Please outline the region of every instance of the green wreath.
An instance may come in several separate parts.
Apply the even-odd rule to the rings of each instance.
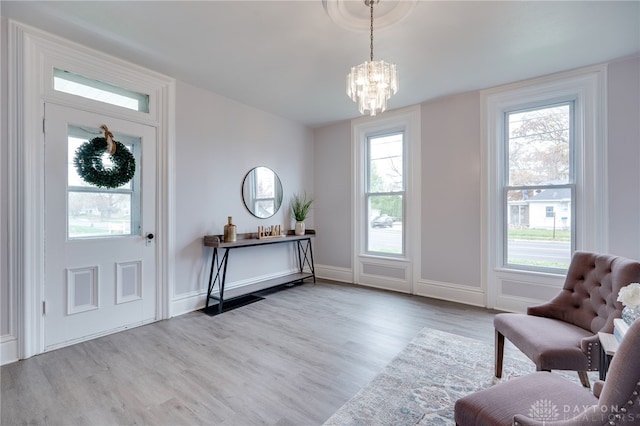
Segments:
[[[123,143],[116,141],[111,141],[115,146],[115,152],[109,155],[113,163],[113,167],[105,168],[102,161],[102,157],[108,146],[107,138],[102,137],[97,137],[84,143],[76,150],[74,160],[74,165],[78,173],[82,178],[86,182],[102,188],[117,188],[130,181],[133,177],[135,173],[135,158],[129,149]]]

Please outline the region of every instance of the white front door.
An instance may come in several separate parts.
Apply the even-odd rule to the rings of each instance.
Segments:
[[[54,349],[156,320],[157,307],[155,226],[156,222],[156,127],[53,104],[45,104],[45,201],[45,273],[43,310],[44,314],[44,350]],[[136,171],[133,180],[114,189],[101,188],[85,182],[76,171],[74,160],[76,149],[85,142],[104,135],[99,127],[104,123],[114,135],[114,140],[121,142],[134,154]],[[106,168],[110,168],[109,156],[105,154],[102,161]]]

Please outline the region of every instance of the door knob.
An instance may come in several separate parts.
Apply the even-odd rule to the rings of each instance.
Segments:
[[[148,240],[152,240],[154,238],[154,234],[150,233],[149,232],[146,236],[146,237]]]

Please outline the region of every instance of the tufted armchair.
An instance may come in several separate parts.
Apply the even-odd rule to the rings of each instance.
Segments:
[[[533,361],[538,371],[565,370],[577,371],[583,386],[590,387],[587,371],[598,371],[600,352],[597,332],[613,333],[613,320],[621,315],[622,306],[617,300],[619,289],[633,282],[640,282],[640,262],[616,256],[583,252],[575,252],[568,270],[563,288],[558,295],[546,304],[528,308],[527,314],[507,313],[498,314],[494,317],[495,339],[495,375],[499,378],[502,374],[504,343],[505,337]]]
[[[457,426],[498,426],[502,425],[527,426],[569,426],[636,425],[640,423],[640,319],[632,324],[613,358],[605,381],[596,381],[593,394],[574,383],[560,376],[545,372],[537,372],[500,383],[489,388],[468,395],[455,402],[455,421]]]

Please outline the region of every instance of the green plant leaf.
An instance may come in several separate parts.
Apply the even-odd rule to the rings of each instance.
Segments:
[[[313,202],[313,198],[309,197],[305,191],[303,195],[298,194],[294,194],[292,198],[291,205],[291,210],[294,217],[297,221],[304,221],[309,213],[310,207]]]

